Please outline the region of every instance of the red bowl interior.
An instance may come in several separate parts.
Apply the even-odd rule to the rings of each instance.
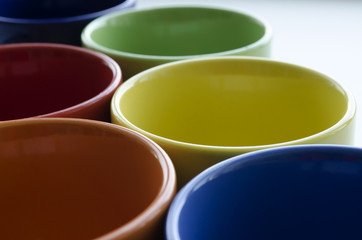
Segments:
[[[91,100],[98,101],[95,97],[110,88],[115,88],[114,82],[117,81],[116,71],[104,56],[94,53],[85,49],[65,46],[45,44],[16,44],[7,46],[0,47],[0,120],[5,120],[25,118],[48,114],[67,109],[79,105],[78,108],[84,107],[81,104]]]

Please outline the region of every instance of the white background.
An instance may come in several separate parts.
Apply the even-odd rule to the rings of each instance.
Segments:
[[[191,4],[226,7],[237,9],[257,15],[269,22],[273,30],[272,59],[293,63],[316,70],[329,76],[340,82],[350,90],[355,97],[357,102],[357,116],[355,145],[362,147],[362,60],[362,0],[196,0],[192,1],[180,0],[138,0],[136,8],[159,6],[165,6],[187,4]]]

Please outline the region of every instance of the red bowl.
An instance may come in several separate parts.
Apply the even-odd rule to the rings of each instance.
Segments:
[[[63,117],[82,118],[106,121],[110,121],[110,101],[113,94],[122,81],[121,69],[117,63],[109,57],[103,54],[83,48],[69,45],[45,43],[24,43],[20,44],[0,45],[0,121],[34,117]]]

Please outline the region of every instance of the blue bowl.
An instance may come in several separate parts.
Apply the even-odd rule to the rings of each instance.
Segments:
[[[83,29],[89,22],[96,18],[111,12],[127,9],[135,6],[137,0],[31,0],[2,0],[0,3],[0,44],[28,42],[47,42],[68,44],[81,46],[81,41],[80,36]]]
[[[173,240],[182,239],[192,240],[197,239],[240,239],[244,240],[275,239],[281,240],[288,239],[319,239],[362,239],[362,148],[334,145],[299,145],[258,151],[233,157],[209,168],[195,177],[179,191],[171,205],[166,219],[166,237]]]

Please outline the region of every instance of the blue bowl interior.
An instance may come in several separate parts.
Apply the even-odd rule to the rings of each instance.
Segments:
[[[101,0],[99,1],[93,0],[29,0],[2,0],[0,3],[0,16],[8,18],[31,19],[63,18],[66,17],[77,16],[92,13],[99,12],[104,10],[121,4],[128,0]]]
[[[362,239],[362,150],[342,147],[312,147],[306,148],[300,147],[268,151],[239,156],[208,170],[201,174],[180,191],[172,205],[168,217],[168,238],[174,229],[170,230],[170,225],[175,225],[181,239],[320,239]]]

